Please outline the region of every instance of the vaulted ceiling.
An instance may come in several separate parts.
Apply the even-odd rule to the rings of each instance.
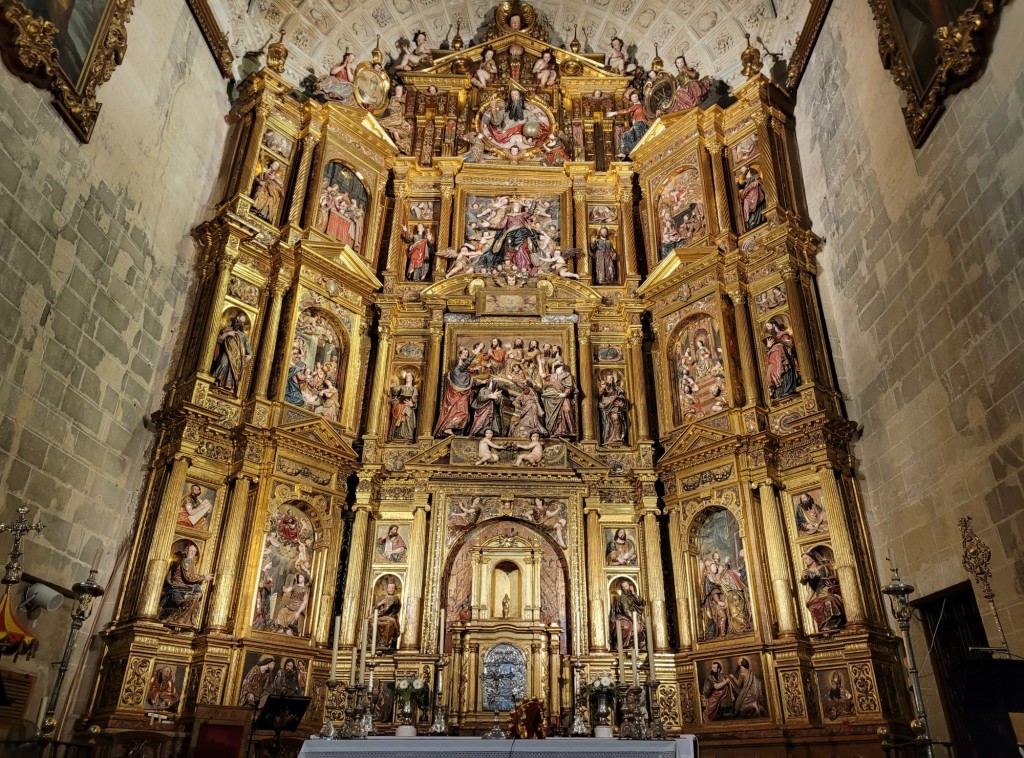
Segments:
[[[551,43],[567,47],[576,25],[585,52],[604,52],[613,36],[621,36],[628,45],[636,45],[638,62],[649,67],[657,43],[662,58],[669,62],[681,51],[701,72],[735,83],[740,71],[740,53],[745,46],[744,32],[761,37],[770,51],[789,55],[811,5],[806,0],[541,0],[532,4],[551,32]],[[357,61],[368,59],[379,33],[382,51],[396,57],[398,39],[411,38],[418,29],[426,31],[430,45],[437,49],[454,37],[456,22],[460,22],[465,45],[480,41],[497,1],[493,0],[211,0],[236,56],[263,46],[270,37],[283,30],[290,55],[286,74],[298,82],[310,68],[321,74],[338,61],[346,49],[354,51]]]

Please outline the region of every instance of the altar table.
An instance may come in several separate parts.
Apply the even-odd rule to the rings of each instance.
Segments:
[[[642,741],[582,738],[550,738],[542,740],[485,740],[478,737],[435,737],[421,736],[413,738],[379,737],[362,740],[306,740],[299,754],[299,758],[344,758],[351,755],[373,758],[510,758],[516,756],[527,756],[531,758],[557,758],[574,755],[585,756],[598,755],[602,758],[636,758],[641,755],[656,755],[665,758],[699,758],[696,736],[685,735],[677,739],[658,741]]]

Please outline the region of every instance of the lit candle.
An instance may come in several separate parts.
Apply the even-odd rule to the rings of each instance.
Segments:
[[[440,639],[439,650],[443,653],[445,649],[446,623],[446,610],[443,606],[440,611]]]
[[[373,624],[371,636],[371,650],[370,657],[375,658],[376,651],[377,631],[379,609],[375,608],[373,616]],[[371,672],[371,679],[372,677],[372,670]]]
[[[333,681],[337,681],[338,650],[340,631],[340,623],[341,617],[339,615],[335,617],[331,664],[330,675],[330,679]]]
[[[355,682],[357,663],[357,657],[358,653],[357,648],[353,645],[351,657],[351,664],[349,682],[349,686],[354,686]]]
[[[616,636],[618,656],[618,671],[620,683],[624,682],[625,678],[623,641],[621,625],[619,617],[615,616],[614,621],[615,619]]]
[[[890,565],[890,570],[896,566],[893,548],[889,547],[888,550],[888,561]]]
[[[633,682],[634,686],[639,686],[639,673],[638,669],[639,653],[639,647],[637,621],[637,614],[635,610],[632,613],[632,623],[634,650],[633,663]]]
[[[364,618],[362,622],[362,629],[360,649],[361,651],[360,665],[359,684],[365,684],[365,667],[367,658],[366,653],[367,649],[366,645],[367,641],[368,623],[368,619]]]
[[[91,568],[92,571],[98,571],[99,565],[102,558],[103,552],[103,547],[97,548]]]

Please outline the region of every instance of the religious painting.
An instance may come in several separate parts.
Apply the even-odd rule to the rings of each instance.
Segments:
[[[835,721],[855,716],[856,710],[848,669],[845,668],[817,671],[817,677],[822,709],[822,717],[828,721]]]
[[[552,115],[546,106],[538,99],[530,97],[517,83],[511,82],[507,91],[483,103],[479,108],[475,126],[486,147],[509,156],[524,155],[543,145],[554,131]]]
[[[259,166],[250,193],[252,200],[252,212],[263,220],[275,225],[280,222],[281,211],[284,205],[285,197],[285,176],[287,168],[280,160],[268,152],[261,150]]]
[[[408,524],[387,524],[378,525],[375,543],[375,554],[374,558],[375,562],[392,563],[405,563],[408,549]]]
[[[496,289],[484,289],[478,290],[478,315],[539,315],[542,311],[543,295],[540,290],[523,288],[518,290]]]
[[[269,653],[249,651],[245,656],[242,668],[243,674],[237,702],[238,707],[262,707],[271,695],[297,697],[306,696],[310,665],[310,660],[289,655],[276,655]]]
[[[214,387],[222,389],[233,395],[237,395],[246,368],[252,359],[253,353],[248,334],[250,326],[250,316],[244,311],[237,308],[228,308],[223,314],[221,328],[218,333],[210,371]]]
[[[260,144],[273,152],[282,159],[286,160],[290,157],[294,144],[292,140],[273,128],[265,128],[265,130]]]
[[[796,528],[798,537],[825,534],[829,533],[829,524],[827,514],[822,503],[822,490],[818,488],[792,496]]]
[[[803,553],[801,557],[802,565],[800,576],[800,584],[806,586],[808,593],[805,603],[818,632],[830,634],[842,629],[846,624],[845,606],[835,565],[833,551],[828,546],[819,545]]]
[[[755,295],[754,299],[755,305],[758,315],[763,315],[770,311],[787,304],[788,300],[787,294],[781,285],[777,285],[761,293]]]
[[[704,192],[698,168],[688,166],[673,176],[660,193],[657,206],[659,233],[659,259],[663,259],[678,247],[691,245],[707,235],[708,231],[706,225]]]
[[[169,664],[156,661],[147,691],[144,705],[147,710],[162,712],[176,713],[181,699],[186,667],[178,664]]]
[[[375,115],[382,115],[388,103],[388,94],[390,87],[390,81],[387,75],[381,69],[370,62],[366,61],[361,63],[356,67],[352,82],[353,88],[353,96],[358,104]]]
[[[724,410],[730,406],[724,363],[724,344],[716,320],[708,315],[697,315],[685,321],[678,327],[673,343],[670,366],[673,373],[674,391],[673,395],[677,422],[686,423]]]
[[[605,563],[609,566],[637,566],[637,552],[636,529],[618,527],[605,529],[604,533],[606,546]]]
[[[511,518],[523,521],[545,533],[562,549],[567,549],[568,506],[565,500],[559,499],[535,497],[504,499],[492,496],[468,495],[458,495],[450,498],[447,522],[448,536],[447,543],[448,547],[479,523],[496,518]]]
[[[95,101],[96,88],[108,79],[114,67],[120,63],[126,51],[127,39],[125,24],[131,13],[133,0],[25,0],[5,9],[7,23],[12,29],[11,39],[5,43],[9,53],[3,56],[8,67],[25,80],[54,92],[54,104],[81,142],[89,141],[100,107]],[[53,48],[57,52],[52,62],[47,55],[31,56],[27,51],[41,50]],[[37,19],[46,20],[55,27],[55,34],[51,39],[46,29],[40,29]],[[15,54],[15,49],[23,51],[21,55]]]
[[[338,162],[330,162],[326,166],[320,183],[318,205],[314,221],[314,227],[328,236],[347,245],[355,251],[360,253],[365,235],[366,217],[368,210],[369,198],[366,188],[359,175],[351,169]]]
[[[372,714],[374,723],[379,724],[391,723],[394,721],[395,707],[397,699],[396,685],[395,681],[383,681],[380,677],[380,671],[374,682],[373,688],[368,694],[370,699]]]
[[[732,148],[733,160],[733,165],[739,165],[758,156],[760,152],[758,138],[756,133],[752,132],[742,139]]]
[[[272,632],[292,636],[308,636],[307,622],[309,601],[312,593],[311,567],[315,532],[311,522],[298,502],[291,502],[271,507],[267,515],[252,625],[253,630]]]
[[[703,722],[737,719],[767,718],[769,714],[762,665],[758,654],[725,656],[697,662],[701,714]]]
[[[620,577],[612,578],[609,585],[609,645],[611,650],[618,650],[620,638],[623,651],[634,650],[634,637],[639,650],[646,650],[648,637],[647,622],[645,614],[646,602],[639,593],[634,577]]]
[[[216,491],[202,484],[186,479],[177,517],[177,526],[182,527],[208,531],[210,524],[212,513],[217,497]]]
[[[765,385],[772,401],[778,401],[798,394],[798,387],[802,384],[794,338],[790,332],[789,316],[785,314],[779,314],[768,319],[764,326],[763,343],[765,347]]]
[[[735,183],[740,211],[739,215],[743,233],[749,232],[766,222],[765,210],[767,201],[759,162],[755,161],[735,170]]]
[[[753,630],[753,616],[749,583],[742,537],[737,520],[728,510],[720,509],[703,515],[696,541],[697,574],[700,585],[700,622],[698,626],[699,639],[706,640],[719,639],[746,633]]]
[[[343,374],[338,370],[344,368],[343,344],[332,316],[318,308],[306,308],[299,313],[296,324],[284,396],[284,401],[318,414],[326,420],[335,422],[339,420]]]
[[[536,337],[505,333],[488,335],[475,334],[459,335],[454,341],[454,354],[441,382],[441,400],[433,434],[436,438],[458,435],[491,439],[509,437],[530,440],[535,433],[541,438],[575,439],[578,433],[576,409],[577,382],[569,369],[570,362],[563,353],[563,336],[558,334]],[[498,462],[497,447],[481,448],[481,463]]]
[[[469,195],[466,199],[463,221],[463,240],[459,250],[452,254],[445,278],[461,273],[475,272],[488,274],[507,273],[527,278],[546,272],[557,273],[568,268],[561,268],[567,259],[561,248],[562,222],[560,197],[523,197],[507,195],[491,196]]]
[[[387,574],[378,578],[373,587],[372,595],[373,603],[369,616],[371,622],[376,614],[376,648],[377,652],[397,650],[401,635],[401,619],[402,603],[401,598],[402,582],[401,578],[393,574]]]
[[[160,621],[167,626],[176,628],[197,629],[203,600],[209,582],[214,576],[200,572],[202,542],[185,538],[176,539],[171,548],[171,557],[161,593],[158,616]]]
[[[608,203],[593,203],[588,206],[588,223],[592,225],[611,224],[616,224],[618,220],[618,207],[609,201]]]
[[[597,362],[606,363],[610,362],[612,363],[624,361],[624,354],[621,347],[614,345],[600,345],[594,347],[594,357]]]

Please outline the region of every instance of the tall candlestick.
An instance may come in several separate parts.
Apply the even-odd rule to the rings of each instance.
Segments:
[[[618,656],[618,672],[620,682],[625,682],[624,655],[622,632],[620,620],[618,616],[615,616],[614,619],[616,631],[616,636]]]
[[[632,628],[634,652],[633,661],[633,682],[634,686],[639,686],[639,646],[637,620],[637,614],[635,610],[632,613]]]
[[[357,649],[354,645],[352,649],[349,683],[349,686],[355,686],[356,671],[357,665],[357,657],[358,653]]]
[[[645,613],[645,622],[647,633],[647,642],[648,664],[649,672],[648,681],[657,681],[654,653],[652,642],[652,634],[651,617],[649,611]]]
[[[100,562],[102,558],[103,554],[103,548],[97,548],[94,559],[91,569],[98,572]]]
[[[370,657],[375,659],[378,625],[378,619],[379,609],[375,608],[373,616],[373,625],[371,639],[371,650]],[[371,676],[372,678],[372,671]]]
[[[360,645],[361,654],[359,672],[359,684],[361,685],[365,684],[365,669],[367,657],[366,655],[367,649],[366,645],[367,643],[368,619],[364,618],[362,622],[361,644]]]
[[[329,678],[333,681],[337,681],[338,648],[340,633],[340,625],[341,617],[339,615],[335,617],[334,628],[330,674]]]

